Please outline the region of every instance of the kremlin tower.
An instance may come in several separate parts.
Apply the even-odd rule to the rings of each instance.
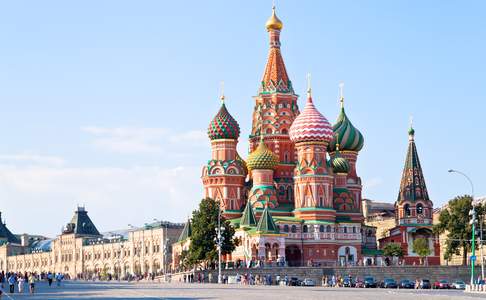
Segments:
[[[420,264],[420,256],[413,251],[413,240],[420,238],[425,238],[428,242],[430,251],[430,255],[426,258],[429,265],[440,265],[440,245],[438,236],[434,234],[432,229],[433,213],[433,203],[429,198],[415,142],[415,130],[411,125],[408,132],[409,140],[407,153],[401,181],[399,193],[395,205],[395,227],[389,230],[387,237],[380,240],[381,247],[389,243],[396,243],[402,246],[405,264]]]

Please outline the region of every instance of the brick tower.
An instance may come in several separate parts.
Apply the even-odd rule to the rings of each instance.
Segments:
[[[239,126],[235,119],[229,113],[224,102],[224,96],[221,96],[222,102],[221,108],[209,125],[208,134],[211,144],[212,156],[202,171],[202,179],[204,187],[203,196],[212,198],[220,202],[224,213],[225,217],[230,218],[241,216],[241,210],[245,204],[244,184],[247,172],[245,164],[238,154],[236,149],[240,131]]]
[[[399,243],[404,251],[404,259],[406,264],[420,264],[420,257],[413,250],[413,241],[419,238],[423,238],[427,240],[429,245],[430,254],[426,259],[426,264],[436,265],[440,264],[440,245],[438,237],[432,232],[433,204],[429,198],[421,165],[419,159],[415,141],[415,131],[411,125],[409,132],[409,141],[405,164],[402,175],[398,197],[395,206],[395,215],[396,227],[390,229],[388,236],[380,240],[380,246],[390,243]]]
[[[266,28],[269,34],[270,45],[268,57],[265,69],[259,90],[258,95],[254,97],[255,104],[252,121],[252,130],[249,139],[249,152],[253,152],[258,145],[261,136],[269,149],[278,156],[279,162],[274,171],[274,178],[278,200],[278,204],[285,204],[288,206],[293,203],[293,170],[295,166],[295,153],[294,146],[289,137],[289,130],[292,123],[299,112],[297,104],[297,96],[294,92],[292,85],[287,73],[281,52],[280,35],[283,25],[276,15],[274,6],[272,15],[266,23]]]

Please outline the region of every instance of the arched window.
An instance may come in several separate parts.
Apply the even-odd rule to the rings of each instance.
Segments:
[[[288,234],[289,230],[289,226],[287,224],[285,225],[284,226],[284,232],[287,232]]]
[[[352,229],[353,233],[356,233],[356,227],[353,226]]]
[[[308,227],[309,226],[305,225],[303,227],[303,232],[306,233],[308,232]]]
[[[327,225],[326,230],[326,232],[331,232],[331,226],[329,225]]]
[[[297,230],[296,225],[292,225],[291,227],[291,231],[292,233],[296,233]]]
[[[319,229],[319,233],[320,231],[321,233],[325,231],[324,225],[320,225]]]
[[[267,134],[272,134],[272,129],[271,128],[267,128],[266,133]]]
[[[405,204],[404,208],[405,216],[407,217],[411,215],[410,206],[409,204]]]
[[[347,233],[347,227],[343,227],[343,232],[346,233]]]
[[[416,210],[417,214],[419,215],[423,214],[423,206],[420,202],[418,205],[417,203]]]
[[[282,129],[282,134],[288,134],[288,133],[287,129]]]

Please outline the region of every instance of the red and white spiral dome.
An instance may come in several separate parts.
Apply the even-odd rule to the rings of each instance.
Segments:
[[[291,125],[289,133],[291,139],[294,143],[305,142],[325,142],[329,143],[333,138],[333,130],[331,125],[329,122],[315,107],[311,96],[309,95],[305,106],[303,110]]]

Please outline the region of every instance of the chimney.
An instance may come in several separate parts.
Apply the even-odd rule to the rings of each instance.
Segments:
[[[28,234],[24,234],[26,233],[22,234],[20,238],[21,240],[21,246],[24,246],[25,247],[29,245],[29,238]]]

